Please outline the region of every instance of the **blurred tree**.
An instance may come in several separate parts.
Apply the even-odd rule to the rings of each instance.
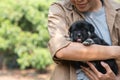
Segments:
[[[52,62],[49,51],[47,49],[47,43],[49,38],[47,28],[47,19],[48,9],[50,5],[54,0],[1,0],[0,3],[0,55],[6,56],[4,57],[6,58],[2,61],[6,64],[11,65],[9,66],[13,67],[13,65],[18,63],[17,67],[19,65],[21,69],[26,69],[24,68],[30,67],[38,69],[46,69],[44,68],[52,63]],[[1,59],[3,59],[2,57]],[[17,62],[16,60],[17,58]],[[2,62],[1,64],[3,64]]]

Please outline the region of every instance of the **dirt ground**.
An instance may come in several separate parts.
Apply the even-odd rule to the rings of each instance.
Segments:
[[[34,69],[21,70],[15,69],[17,70],[13,69],[15,70],[8,70],[6,69],[0,70],[0,80],[49,80],[51,74],[54,68],[54,65],[52,65],[48,68],[47,69],[46,71],[38,72]]]

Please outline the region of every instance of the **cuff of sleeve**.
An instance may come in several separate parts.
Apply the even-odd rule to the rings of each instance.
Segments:
[[[57,63],[61,62],[62,60],[58,58],[55,57],[55,54],[60,50],[63,48],[68,46],[71,42],[72,41],[70,41],[65,38],[57,39],[53,38],[49,41],[48,46],[48,47],[52,56],[52,59]],[[57,41],[56,42],[56,40],[57,40]]]

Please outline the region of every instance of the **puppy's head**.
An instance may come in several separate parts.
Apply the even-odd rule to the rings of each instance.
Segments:
[[[89,38],[92,33],[94,33],[94,29],[93,25],[85,21],[78,21],[74,23],[70,26],[69,32],[70,38],[71,38],[73,42],[82,42],[86,40],[88,38]]]

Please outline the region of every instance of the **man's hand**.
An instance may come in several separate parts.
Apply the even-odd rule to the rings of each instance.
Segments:
[[[98,71],[92,63],[88,62],[86,63],[88,64],[90,68],[88,68],[82,67],[82,69],[89,78],[91,80],[117,80],[117,77],[111,69],[110,69],[109,65],[103,62],[101,62],[101,65],[105,68],[107,72],[104,74]]]

